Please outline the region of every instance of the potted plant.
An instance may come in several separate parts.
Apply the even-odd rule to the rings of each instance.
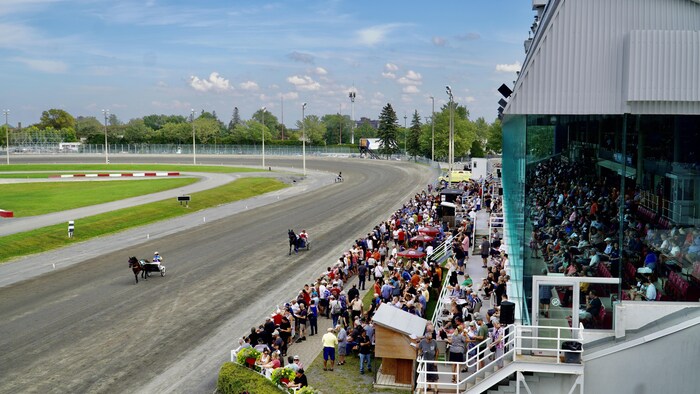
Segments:
[[[270,379],[274,383],[278,385],[284,386],[295,378],[296,374],[294,370],[290,368],[278,368],[272,371]]]
[[[236,356],[238,364],[242,365],[246,365],[251,368],[254,366],[257,359],[260,356],[261,352],[251,347],[249,348],[244,348],[239,351]]]

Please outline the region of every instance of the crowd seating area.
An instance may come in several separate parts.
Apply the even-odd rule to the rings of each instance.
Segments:
[[[694,277],[695,268],[700,265],[700,232],[697,228],[677,226],[668,219],[639,204],[642,191],[630,189],[621,193],[615,181],[598,177],[583,163],[568,163],[555,157],[537,164],[528,175],[526,186],[527,206],[532,224],[532,235],[529,243],[530,259],[543,259],[543,268],[570,276],[619,277],[621,272],[625,291],[622,298],[641,300],[698,301],[699,294],[698,277]],[[602,297],[616,298],[616,292],[608,286],[590,286]],[[609,328],[599,317],[594,317],[596,327]],[[625,221],[620,225],[619,207],[622,200]],[[619,242],[622,227],[622,246]],[[582,288],[584,294],[589,288]]]

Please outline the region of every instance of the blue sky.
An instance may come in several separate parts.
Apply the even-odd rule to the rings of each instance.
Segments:
[[[220,119],[228,121],[235,105],[245,120],[263,105],[280,119],[284,100],[284,123],[291,128],[301,116],[301,103],[308,102],[306,114],[351,113],[349,90],[356,90],[355,119],[365,116],[376,119],[385,103],[391,103],[400,119],[417,109],[423,118],[431,113],[431,95],[435,97],[436,110],[446,102],[445,84],[451,86],[457,102],[467,105],[473,119],[483,115],[490,123],[495,117],[500,83],[511,84],[524,57],[523,44],[534,16],[530,0],[383,1],[260,1],[70,0],[1,0],[0,5],[0,107],[10,110],[10,124],[36,124],[43,110],[59,107],[76,116],[101,116],[101,109],[107,108],[123,121],[155,113],[189,115],[190,109],[216,111]]]

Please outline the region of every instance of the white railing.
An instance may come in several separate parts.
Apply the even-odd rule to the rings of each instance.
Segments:
[[[452,248],[453,236],[451,235],[446,238],[444,242],[434,249],[434,252],[431,254],[432,260],[438,260],[445,256],[451,256],[452,252]],[[443,301],[445,295],[447,290],[447,286],[442,286],[441,291],[438,297],[431,321],[434,327],[437,327],[436,323],[440,313],[444,306]],[[450,268],[444,277],[450,278],[449,277],[452,271],[452,268]],[[436,256],[437,254],[437,258],[432,256]]]
[[[490,352],[491,338],[487,339],[484,344],[477,344],[468,354],[468,358],[463,362],[439,361],[429,361],[419,357],[417,361],[417,370],[416,391],[426,393],[430,386],[437,385],[451,391],[453,387],[456,393],[477,382],[477,378],[486,379],[488,371],[494,374],[499,363],[504,367],[512,363],[522,362],[517,357],[526,354],[531,355],[526,362],[540,362],[552,365],[566,364],[560,358],[565,353],[582,353],[584,349],[578,350],[562,350],[562,343],[572,341],[582,344],[583,340],[583,325],[578,328],[510,325],[503,340],[504,345],[503,354],[496,358],[494,353]],[[428,374],[438,375],[438,382],[431,382],[426,379]],[[474,368],[476,372],[460,372],[466,368]],[[428,371],[428,364],[435,367],[433,371]],[[552,333],[556,335],[542,335]]]

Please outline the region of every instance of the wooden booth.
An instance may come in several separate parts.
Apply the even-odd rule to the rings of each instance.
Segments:
[[[382,365],[377,381],[378,386],[412,387],[417,351],[412,339],[423,336],[427,322],[428,321],[388,304],[381,304],[373,318],[375,329],[375,356],[382,358]]]

